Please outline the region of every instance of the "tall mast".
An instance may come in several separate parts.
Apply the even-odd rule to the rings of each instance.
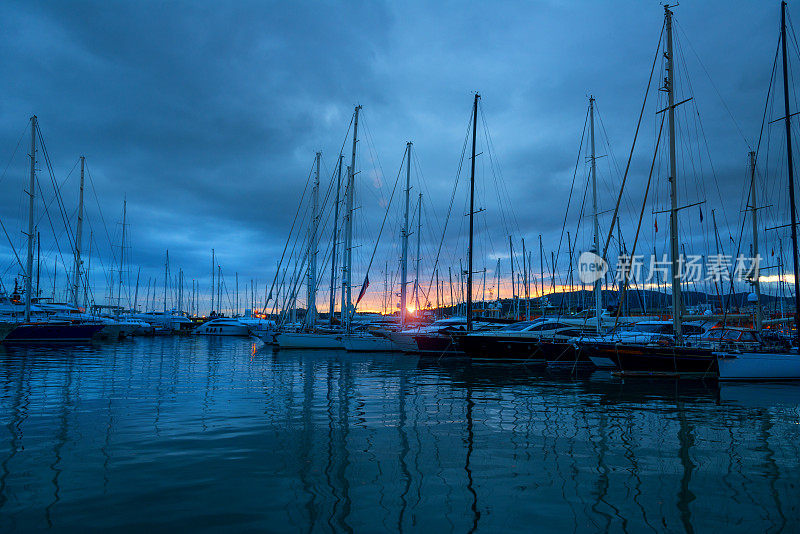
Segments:
[[[309,263],[307,284],[307,310],[306,323],[308,327],[313,327],[315,322],[316,310],[316,286],[317,264],[317,238],[319,218],[318,210],[320,175],[320,162],[321,152],[316,152],[315,161],[315,177],[314,186],[312,190],[312,222],[309,237]]]
[[[168,285],[169,263],[169,259],[168,250],[166,250],[165,266],[164,285],[164,299],[163,310],[166,314],[167,308],[167,297]]]
[[[415,293],[415,306],[418,313],[420,309],[419,291],[420,283],[420,252],[421,230],[421,220],[422,198],[422,193],[420,193],[418,203],[418,221],[416,251],[415,287],[414,291]]]
[[[31,138],[30,161],[29,202],[29,214],[27,240],[27,266],[26,271],[25,302],[24,321],[30,322],[32,281],[33,268],[34,212],[35,188],[36,141],[37,118],[35,115],[31,117]]]
[[[781,31],[782,53],[784,98],[787,157],[791,222],[792,251],[795,295],[795,319],[798,345],[800,345],[800,275],[798,267],[798,247],[797,228],[793,162],[789,98],[788,88],[786,26],[785,16],[787,3],[783,1],[781,5]]]
[[[480,96],[477,92],[474,98],[473,113],[472,136],[471,170],[470,181],[470,200],[469,223],[469,239],[466,304],[467,310],[466,316],[467,320],[467,331],[472,331],[472,292],[473,272],[473,243],[474,237],[473,233],[474,205],[475,167],[477,124],[478,101]]]
[[[525,294],[526,302],[525,304],[526,320],[530,320],[530,304],[529,283],[528,272],[529,264],[527,261],[527,256],[524,238],[523,236],[522,241],[523,269],[523,289]]]
[[[351,158],[351,164],[349,168],[348,177],[346,217],[345,262],[345,266],[343,280],[343,297],[342,307],[346,331],[350,332],[350,314],[352,307],[351,289],[352,281],[352,251],[353,229],[353,212],[355,192],[354,187],[354,179],[356,172],[357,136],[359,112],[362,106],[356,105],[354,112],[354,121]]]
[[[212,247],[212,273],[211,296],[211,312],[214,312],[215,308],[215,294],[216,290],[215,277],[216,266],[215,257],[215,251]]]
[[[345,199],[344,230],[345,234],[344,239],[344,249],[342,257],[342,275],[341,298],[340,312],[341,316],[341,325],[345,327],[349,311],[350,296],[349,269],[348,262],[350,245],[348,244],[350,240],[348,235],[351,230],[352,203],[350,200],[351,186],[351,167],[347,166],[346,172],[347,178],[347,183],[345,189]]]
[[[138,300],[139,282],[141,270],[141,265],[138,269],[137,274],[136,284],[135,288],[133,305],[132,309],[135,313],[138,303]]]
[[[120,307],[121,305],[121,296],[123,281],[123,273],[125,241],[126,219],[126,206],[127,202],[124,198],[123,205],[122,236],[121,246],[120,253],[120,259],[118,281],[118,289],[117,306]]]
[[[670,199],[671,203],[670,216],[670,241],[671,263],[673,328],[677,340],[681,343],[682,335],[682,300],[680,280],[680,262],[678,245],[677,194],[676,141],[675,129],[674,105],[674,67],[673,50],[672,11],[665,5],[667,45],[666,57],[667,63],[665,84],[668,95],[669,155],[670,163]]]
[[[222,305],[221,298],[221,266],[217,264],[217,305],[221,312]]]
[[[401,243],[400,304],[400,325],[402,326],[406,324],[407,288],[408,238],[409,234],[410,184],[411,158],[412,143],[407,141],[407,148],[406,152],[407,164],[404,215],[404,220],[403,227],[401,231]]]
[[[544,265],[544,259],[542,239],[542,235],[540,233],[538,236],[539,241],[540,255],[540,279],[541,283],[540,306],[541,316],[544,317],[545,313],[545,299]]]
[[[238,272],[235,272],[235,310],[234,314],[231,314],[234,316],[238,316],[239,312],[239,301],[238,276]]]
[[[511,270],[512,295],[511,310],[516,319],[518,315],[516,308],[516,287],[515,278],[514,259],[513,242],[511,236],[509,235],[510,258]]]
[[[73,272],[73,305],[77,308],[79,304],[80,274],[82,264],[81,259],[81,253],[83,222],[84,185],[84,170],[85,158],[82,154],[80,157],[80,175],[79,200],[77,218],[77,224],[74,261],[75,261]]]
[[[595,138],[594,119],[594,99],[591,95],[589,100],[590,116],[591,176],[593,197],[593,234],[594,238],[593,251],[596,255],[600,253],[599,240],[598,201],[597,191],[596,168]],[[599,278],[594,282],[595,314],[596,327],[598,334],[602,330],[600,321],[602,304],[601,279]]]
[[[337,256],[337,243],[338,229],[339,209],[343,159],[344,155],[340,153],[337,172],[337,181],[336,198],[334,208],[333,235],[331,267],[330,292],[329,317],[329,324],[332,325],[333,323],[336,296],[335,287]]]
[[[756,259],[755,265],[755,270],[752,276],[752,282],[756,296],[755,328],[760,331],[762,327],[762,318],[760,284],[758,259],[759,255],[758,240],[757,208],[755,175],[756,165],[756,153],[752,150],[749,154],[751,175],[751,199],[753,246],[752,256]]]
[[[496,276],[496,299],[498,304],[499,304],[501,300],[500,293],[500,260],[499,257],[497,261]]]

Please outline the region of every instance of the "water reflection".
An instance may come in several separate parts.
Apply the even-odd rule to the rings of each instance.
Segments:
[[[0,346],[0,413],[4,443],[0,458],[0,530],[57,527],[217,529],[221,526],[276,531],[528,531],[532,528],[577,532],[705,531],[722,526],[731,531],[789,531],[798,524],[800,389],[797,385],[714,384],[695,381],[620,381],[601,371],[573,375],[542,370],[381,354],[370,355],[272,350],[244,340],[157,338],[105,345],[65,348]]]

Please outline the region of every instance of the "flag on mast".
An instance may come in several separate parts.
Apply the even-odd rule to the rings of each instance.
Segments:
[[[356,302],[357,306],[364,296],[369,285],[369,281],[368,274],[367,274],[363,283]]]

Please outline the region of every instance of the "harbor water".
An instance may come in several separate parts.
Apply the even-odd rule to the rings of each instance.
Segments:
[[[800,384],[729,384],[684,380],[620,380],[604,372],[571,373],[508,365],[496,366],[399,354],[351,354],[343,352],[277,351],[249,339],[161,337],[82,346],[0,346],[0,531],[112,531],[427,532],[797,532],[800,527]]]

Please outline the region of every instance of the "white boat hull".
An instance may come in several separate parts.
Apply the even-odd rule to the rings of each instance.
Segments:
[[[330,349],[335,350],[344,348],[342,341],[342,336],[338,334],[293,333],[282,333],[275,336],[276,343],[280,349]]]
[[[194,330],[193,334],[197,335],[220,336],[233,336],[246,337],[250,335],[250,331],[248,327],[243,325],[239,326],[228,325],[222,326],[214,326],[214,325],[207,327],[203,325]]]
[[[720,380],[737,380],[741,381],[752,380],[800,380],[800,355],[796,354],[752,353],[745,352],[736,354],[726,353],[717,354]]]
[[[345,349],[349,352],[392,352],[401,351],[400,347],[395,343],[389,339],[371,335],[366,336],[345,336],[342,340]]]

